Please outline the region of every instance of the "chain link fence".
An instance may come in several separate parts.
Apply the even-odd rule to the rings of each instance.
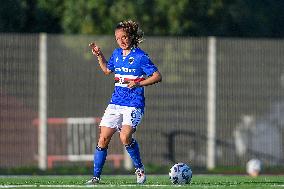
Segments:
[[[284,159],[283,145],[284,123],[284,41],[275,39],[252,39],[216,38],[216,124],[216,146],[215,150],[216,166],[237,166],[244,165],[250,158],[259,158],[267,165],[283,165]],[[140,46],[146,51],[163,75],[163,83],[146,87],[146,103],[145,116],[135,135],[141,147],[141,154],[145,164],[167,165],[176,162],[184,162],[199,167],[206,167],[207,159],[207,138],[208,68],[208,38],[174,37],[156,37],[146,36],[146,40]],[[39,102],[39,35],[7,34],[0,34],[0,41],[0,168],[35,166],[38,161],[38,125],[34,123],[38,120]],[[92,55],[88,47],[89,42],[96,41],[108,58],[116,46],[114,38],[110,36],[47,35],[47,118],[80,118],[101,117],[110,99],[113,88],[113,78],[105,76],[100,70],[96,60]],[[62,155],[66,153],[68,144],[62,140],[66,134],[67,123],[63,126],[48,123],[47,155]],[[109,154],[123,154],[123,148],[116,133],[109,147]]]

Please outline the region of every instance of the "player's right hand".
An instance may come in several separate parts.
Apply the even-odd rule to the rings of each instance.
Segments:
[[[96,55],[97,57],[101,55],[101,51],[99,47],[94,43],[93,42],[89,44],[89,47],[91,47],[93,55]]]

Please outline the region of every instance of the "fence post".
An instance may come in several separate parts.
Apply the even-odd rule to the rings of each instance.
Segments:
[[[39,169],[44,170],[48,169],[47,168],[47,36],[44,32],[39,35],[39,115],[38,140],[38,165]]]
[[[208,89],[207,116],[207,168],[208,170],[213,169],[215,168],[216,148],[216,117],[216,38],[214,37],[209,37],[208,40]]]

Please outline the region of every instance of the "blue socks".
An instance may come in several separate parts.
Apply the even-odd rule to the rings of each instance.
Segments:
[[[97,145],[94,155],[94,174],[93,172],[94,177],[100,178],[104,164],[106,159],[107,153],[107,148],[101,148],[98,146]],[[139,168],[143,167],[143,165],[141,159],[139,150],[139,146],[136,140],[134,139],[132,139],[131,143],[127,145],[125,145],[125,147],[131,158],[136,169]]]
[[[139,168],[143,167],[143,165],[141,159],[139,150],[139,146],[136,140],[134,139],[132,139],[131,143],[127,145],[125,145],[125,147],[131,158],[133,162],[134,166],[136,169]]]
[[[98,146],[97,146],[95,151],[94,158],[94,177],[96,177],[100,178],[101,172],[102,174],[102,169],[104,165],[106,159],[107,153],[107,148],[101,148]]]

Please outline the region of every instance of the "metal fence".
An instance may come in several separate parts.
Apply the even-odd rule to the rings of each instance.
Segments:
[[[167,165],[176,162],[183,162],[200,167],[208,167],[208,141],[214,141],[214,148],[215,166],[235,166],[244,165],[250,158],[258,158],[268,165],[278,165],[284,163],[284,98],[284,41],[275,39],[252,39],[216,38],[215,52],[216,58],[216,65],[214,74],[214,124],[216,134],[213,140],[208,136],[208,105],[210,82],[208,64],[209,38],[173,37],[152,37],[148,36],[141,46],[148,53],[163,75],[163,82],[146,88],[146,111],[142,122],[135,136],[139,142],[144,163],[149,164]],[[0,168],[38,165],[38,127],[35,123],[39,114],[39,63],[40,35],[6,34],[0,34]],[[47,118],[101,117],[109,101],[113,88],[113,78],[104,76],[97,65],[96,59],[92,56],[88,47],[89,42],[96,41],[108,58],[116,46],[113,36],[47,35],[47,86]],[[47,155],[63,155],[67,152],[68,144],[61,139],[66,133],[63,128],[48,124],[47,147]],[[123,146],[119,144],[117,134],[109,146],[109,154],[123,154]]]

